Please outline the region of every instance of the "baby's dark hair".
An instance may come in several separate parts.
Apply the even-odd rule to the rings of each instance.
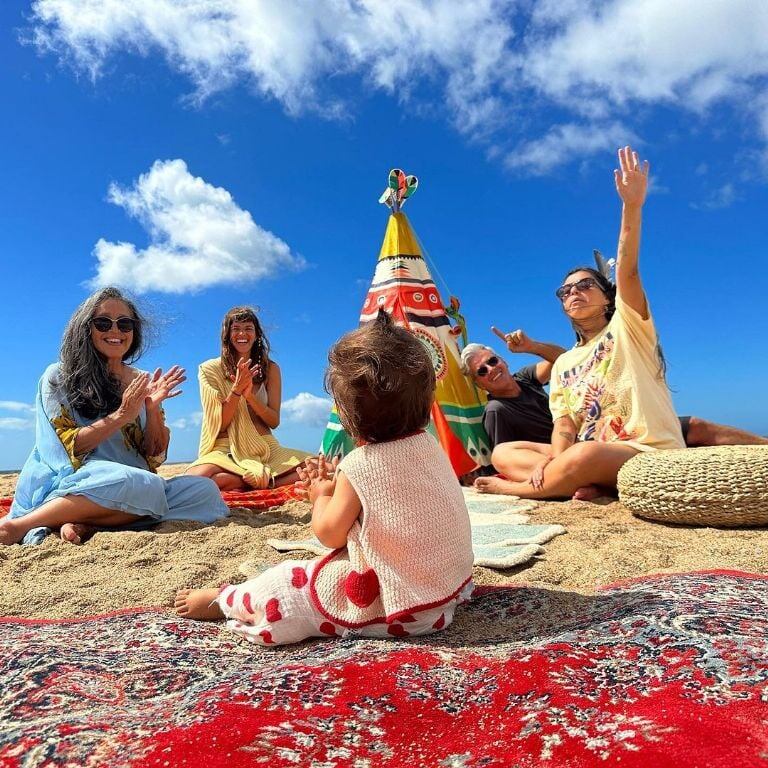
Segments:
[[[412,333],[395,325],[386,311],[380,310],[376,319],[345,335],[329,351],[329,367],[325,376],[325,389],[333,396],[341,423],[355,441],[370,443],[382,442],[406,436],[424,428],[428,424],[436,383],[434,368],[426,348]]]

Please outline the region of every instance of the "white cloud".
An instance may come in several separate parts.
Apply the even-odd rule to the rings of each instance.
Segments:
[[[192,412],[189,416],[179,418],[172,422],[171,421],[170,427],[176,429],[183,430],[189,428],[201,426],[203,414],[202,411]]]
[[[570,164],[573,157],[593,154],[600,151],[611,151],[623,143],[636,140],[631,131],[617,123],[602,127],[573,124],[565,124],[552,127],[546,135],[536,140],[522,143],[506,156],[505,163],[509,169],[525,171],[535,175],[546,174],[558,166]]]
[[[238,207],[229,192],[190,174],[184,160],[156,161],[131,188],[125,188],[113,183],[109,189],[109,200],[140,221],[149,233],[151,244],[142,250],[131,243],[99,240],[93,250],[98,262],[96,277],[90,282],[93,287],[117,285],[133,289],[139,293],[154,291],[178,293],[200,290],[213,285],[242,283],[244,279],[257,280],[287,269],[304,267],[304,260],[293,254],[286,243],[254,222],[250,213]]]
[[[763,0],[606,0],[420,0],[286,0],[271,3],[236,0],[34,0],[32,7],[33,39],[40,48],[57,53],[97,77],[112,56],[125,51],[145,56],[159,52],[173,69],[190,79],[198,103],[216,91],[245,82],[259,95],[278,100],[293,115],[311,109],[335,117],[355,107],[341,102],[340,93],[355,93],[348,83],[353,76],[417,109],[439,106],[460,131],[496,146],[517,147],[511,160],[509,150],[493,153],[518,172],[542,173],[554,169],[552,137],[570,125],[570,154],[560,153],[563,162],[580,161],[611,143],[613,149],[629,140],[625,133],[616,142],[612,127],[625,126],[641,135],[648,107],[661,105],[696,114],[703,122],[714,105],[731,104],[753,125],[755,134],[768,144],[768,110],[757,107],[768,76],[768,4]],[[553,107],[561,126],[549,128]]]
[[[35,405],[17,401],[8,401],[0,400],[0,410],[8,411],[33,413],[35,409]]]
[[[634,101],[671,102],[702,110],[718,99],[728,97],[753,77],[768,74],[768,5],[753,0],[680,0],[616,0],[598,5],[571,3],[564,17],[554,22],[542,20],[524,65],[525,74],[542,91],[568,103],[590,96],[606,98],[618,105]]]
[[[694,209],[715,210],[729,207],[739,198],[735,186],[731,183],[726,183],[714,190],[713,190],[703,202],[699,203],[692,203],[691,205]]]
[[[35,423],[33,419],[27,419],[15,417],[0,417],[0,430],[9,430],[20,431],[34,428]]]
[[[39,47],[65,55],[95,78],[110,55],[122,50],[145,55],[158,50],[173,68],[190,77],[197,101],[240,80],[249,83],[259,94],[279,100],[291,114],[313,109],[339,115],[344,109],[336,96],[323,92],[327,77],[361,72],[375,87],[403,95],[425,77],[445,82],[445,90],[457,119],[470,130],[493,109],[493,88],[513,29],[503,13],[514,4],[512,0],[388,0],[282,0],[278,3],[255,3],[250,0],[130,0],[37,0],[33,3],[34,41]]]
[[[292,398],[282,402],[282,411],[288,422],[299,423],[309,426],[319,427],[326,425],[332,406],[332,402],[329,398],[319,397],[306,392],[302,392]]]

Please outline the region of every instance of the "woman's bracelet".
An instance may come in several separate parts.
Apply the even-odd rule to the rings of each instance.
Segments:
[[[231,394],[232,394],[239,398],[240,397],[242,397],[242,393],[238,393],[233,388],[230,393]]]

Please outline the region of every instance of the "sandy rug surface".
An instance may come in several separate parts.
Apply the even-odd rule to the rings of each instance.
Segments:
[[[127,607],[169,605],[177,587],[215,586],[244,580],[240,565],[252,561],[278,562],[282,556],[265,543],[268,538],[307,538],[310,534],[308,504],[294,502],[266,512],[235,511],[229,518],[207,527],[189,523],[169,523],[150,532],[100,533],[78,548],[51,536],[42,545],[31,547],[0,547],[0,615],[45,618],[72,617],[107,612]],[[531,524],[551,523],[564,525],[569,532],[547,543],[545,556],[525,565],[505,572],[476,567],[474,577],[477,584],[523,583],[590,594],[598,587],[626,578],[650,574],[715,569],[731,569],[768,574],[768,529],[728,530],[671,526],[643,521],[632,516],[620,503],[594,504],[570,501],[541,503],[530,514]],[[16,474],[0,475],[0,496],[12,496]],[[160,469],[164,477],[181,473],[185,465],[172,465]]]

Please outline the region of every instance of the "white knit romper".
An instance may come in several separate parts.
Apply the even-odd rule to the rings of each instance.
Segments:
[[[259,644],[286,644],[312,637],[332,636],[401,637],[428,634],[451,624],[456,605],[470,598],[473,555],[469,519],[461,488],[445,454],[432,436],[422,432],[399,440],[362,446],[351,452],[339,465],[359,496],[363,510],[348,535],[347,545],[313,561],[286,561],[241,585],[224,587],[216,601],[228,619],[228,628]]]

